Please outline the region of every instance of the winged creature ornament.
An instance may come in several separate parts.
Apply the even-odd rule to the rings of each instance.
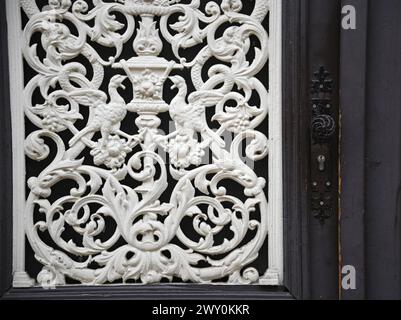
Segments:
[[[125,89],[123,83],[127,77],[120,75],[116,75],[111,78],[109,85],[109,90],[110,102],[106,103],[108,98],[104,92],[96,90],[78,90],[71,93],[70,96],[76,100],[80,104],[89,106],[94,109],[94,115],[86,127],[75,135],[70,141],[69,143],[71,147],[73,146],[88,134],[93,132],[100,131],[102,136],[102,146],[104,149],[107,145],[110,134],[119,134],[129,139],[131,138],[120,130],[121,121],[126,117],[127,111],[126,103],[125,102],[118,92],[119,88]]]
[[[177,133],[182,132],[192,132],[194,134],[197,132],[201,134],[204,139],[212,142],[216,142],[220,147],[224,147],[225,143],[220,136],[211,129],[207,124],[205,112],[206,107],[216,105],[223,98],[223,94],[212,90],[198,91],[191,93],[188,97],[188,102],[186,101],[187,93],[187,85],[185,79],[180,76],[173,76],[169,78],[173,83],[172,89],[178,89],[178,92],[171,102],[169,110],[171,118],[173,119],[177,127]]]

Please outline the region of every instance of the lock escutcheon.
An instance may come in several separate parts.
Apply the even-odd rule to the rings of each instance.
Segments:
[[[323,155],[319,155],[317,159],[319,166],[319,171],[324,172],[322,171],[326,171],[325,170],[326,157]]]

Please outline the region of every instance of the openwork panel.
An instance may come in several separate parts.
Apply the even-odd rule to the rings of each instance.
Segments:
[[[99,285],[122,283],[149,284],[163,282],[215,283],[280,285],[282,280],[281,136],[280,63],[281,33],[281,0],[224,0],[220,1],[182,0],[8,0],[14,138],[15,180],[19,181],[14,188],[14,286],[42,285],[46,287],[70,284]]]

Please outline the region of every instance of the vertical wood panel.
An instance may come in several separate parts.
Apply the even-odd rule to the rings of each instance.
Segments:
[[[366,64],[367,34],[367,17],[369,0],[343,0],[342,5],[352,5],[356,8],[357,16],[357,30],[342,30],[341,34],[340,83],[341,143],[341,181],[340,204],[340,224],[341,262],[340,266],[351,265],[357,269],[356,290],[342,290],[342,299],[365,299],[365,258],[364,254],[365,236],[364,232],[365,204],[365,194],[364,190],[365,180],[365,144]]]
[[[368,71],[367,96],[367,126],[366,135],[367,139],[366,178],[366,230],[367,276],[368,280],[367,299],[401,299],[400,286],[400,211],[401,151],[401,1],[397,0],[370,1],[369,16]]]
[[[308,73],[311,80],[316,71],[322,66],[329,72],[333,81],[333,86],[332,105],[338,107],[338,94],[339,82],[338,75],[339,43],[340,13],[340,1],[326,0],[310,0],[310,6],[308,36],[309,36],[309,71]],[[311,293],[312,298],[317,299],[338,299],[338,239],[337,235],[338,231],[337,210],[336,199],[333,199],[333,208],[334,216],[325,221],[323,225],[315,218],[310,217],[310,275],[312,292]],[[337,151],[335,147],[331,152],[331,167],[325,170],[337,169]],[[316,159],[310,159],[311,165],[315,165]],[[332,177],[333,181],[332,185],[336,184],[336,177]],[[330,146],[332,148],[334,144]]]
[[[309,275],[308,226],[308,183],[309,179],[308,136],[309,119],[308,110],[308,89],[309,85],[307,72],[307,20],[308,0],[301,1],[296,0],[283,1],[283,130],[283,147],[284,215],[284,250],[285,256],[284,283],[287,289],[298,299],[310,299]]]

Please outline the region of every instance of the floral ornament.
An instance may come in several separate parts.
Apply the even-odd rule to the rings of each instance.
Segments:
[[[45,266],[39,274],[38,273],[37,280],[38,282],[43,288],[48,289],[52,289],[56,287],[57,285],[61,285],[65,284],[65,279],[57,273],[53,267],[49,266]]]
[[[156,27],[156,22],[150,25],[147,25],[139,21],[140,29],[138,30],[138,34],[134,42],[134,49],[136,53],[140,56],[159,55],[163,48],[163,44],[161,40],[158,36],[158,30]]]
[[[167,6],[180,2],[180,0],[116,0],[119,2],[124,3],[128,5],[146,5],[163,6]]]
[[[256,268],[251,267],[246,269],[242,272],[242,276],[240,271],[239,271],[235,273],[231,276],[230,277],[228,282],[232,284],[238,284],[245,285],[254,284],[258,282],[260,277],[259,273]]]
[[[202,148],[200,143],[185,132],[181,132],[173,139],[171,139],[167,145],[167,152],[169,153],[171,162],[175,167],[183,169],[187,168],[192,165],[199,166],[202,162],[202,157],[206,154]]]
[[[236,133],[240,133],[247,130],[251,128],[251,120],[258,115],[262,114],[263,110],[253,106],[250,106],[247,102],[243,101],[243,102],[238,103],[237,107],[226,107],[225,111],[217,113],[212,119],[213,121],[217,121],[225,128],[229,131]]]
[[[68,105],[58,105],[50,100],[41,105],[37,105],[31,109],[33,113],[43,118],[42,123],[43,129],[46,129],[52,132],[60,132],[65,130],[77,120],[83,119],[83,117],[80,113],[73,111],[68,111],[69,107]]]
[[[233,12],[238,12],[242,10],[243,5],[241,0],[223,0],[221,7],[223,11],[228,12],[232,11]]]
[[[258,270],[254,268],[249,268],[243,271],[243,277],[246,282],[252,283],[256,283],[258,281],[260,276]]]
[[[135,93],[135,98],[143,100],[160,100],[162,93],[162,87],[163,83],[160,78],[159,78],[153,73],[148,69],[147,69],[142,72],[142,74],[133,78],[134,89]]]
[[[227,48],[224,49],[227,51],[222,51],[227,53],[231,51],[235,48],[239,48],[244,49],[249,41],[243,34],[240,27],[234,26],[235,27],[230,27],[226,29],[223,35],[222,39],[226,44]],[[247,61],[243,61],[244,66],[249,64],[249,62]]]
[[[49,0],[49,5],[44,7],[43,10],[47,11],[50,10],[58,10],[64,12],[66,12],[71,6],[71,0]]]
[[[122,139],[117,135],[110,135],[107,144],[105,148],[101,148],[103,140],[101,139],[96,143],[93,149],[90,154],[94,157],[94,163],[97,165],[104,165],[112,170],[116,170],[120,168],[125,162],[128,153],[132,151],[131,147],[127,145],[126,139]]]

